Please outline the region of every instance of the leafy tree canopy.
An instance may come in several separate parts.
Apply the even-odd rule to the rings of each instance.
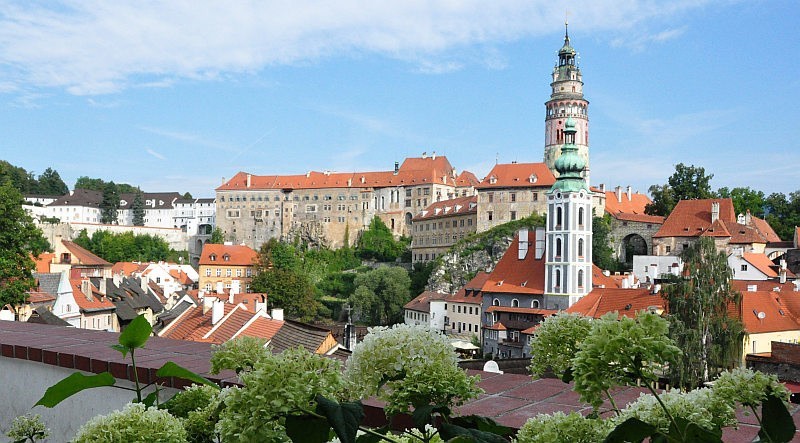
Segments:
[[[37,179],[33,172],[28,172],[23,168],[12,165],[6,161],[0,160],[0,182],[9,181],[20,193],[27,194],[52,195],[63,195],[68,193],[68,188],[61,178],[57,171],[51,168],[47,168]]]
[[[9,180],[0,183],[0,307],[9,304],[14,305],[24,302],[27,298],[26,292],[36,286],[31,274],[36,267],[32,258],[50,247],[42,234],[22,207],[22,195]]]
[[[358,242],[357,249],[360,257],[369,260],[375,260],[383,262],[391,262],[403,257],[410,245],[410,239],[405,239],[395,240],[391,231],[377,216],[374,217],[369,226],[361,235]]]
[[[102,192],[103,193],[102,200],[100,204],[101,219],[101,223],[108,224],[113,224],[117,222],[118,208],[119,210],[120,204],[119,193],[114,182],[108,182],[105,186]]]
[[[667,184],[662,186],[654,185],[649,188],[653,202],[646,207],[645,212],[651,215],[660,215],[665,216],[669,214],[680,199],[681,200],[714,198],[714,194],[711,189],[710,184],[713,174],[707,175],[703,167],[687,166],[682,163],[675,165],[675,171],[669,178]]]
[[[592,259],[594,264],[604,270],[616,270],[621,267],[620,263],[613,257],[613,250],[609,245],[609,237],[611,230],[611,220],[610,215],[606,214],[602,217],[593,217],[592,228],[593,232],[592,243]]]
[[[411,282],[406,270],[399,267],[384,266],[379,268],[356,276],[355,283],[356,289],[350,299],[351,306],[354,308],[357,318],[370,325],[389,325],[402,322],[403,307],[411,298],[409,290]]]
[[[257,274],[252,280],[251,287],[255,292],[262,292],[268,294],[270,306],[283,309],[286,316],[292,318],[298,318],[305,321],[314,320],[321,305],[315,295],[314,287],[305,275],[295,270],[284,268],[274,268]]]
[[[112,263],[123,261],[139,261],[146,262],[167,260],[177,255],[169,247],[166,241],[158,237],[150,235],[135,235],[131,232],[117,234],[106,231],[97,231],[89,237],[86,230],[82,230],[74,241],[94,254]]]

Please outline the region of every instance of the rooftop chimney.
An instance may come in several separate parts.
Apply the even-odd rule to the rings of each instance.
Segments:
[[[616,186],[615,189],[616,197],[619,203],[623,202],[622,201],[622,187],[620,186]]]
[[[787,264],[786,260],[782,259],[780,261],[779,277],[781,285],[786,283],[787,275]],[[748,213],[749,215],[749,210]]]
[[[202,299],[202,304],[203,314],[205,315],[211,308],[215,299],[215,297],[208,296],[204,296]]]
[[[629,186],[627,186],[626,192],[628,201],[631,201],[632,199],[632,188],[629,184]]]
[[[436,158],[436,152],[434,151],[433,150],[432,157],[431,156],[432,160],[435,160]]]
[[[106,295],[107,291],[107,283],[106,278],[102,277],[100,280],[100,285],[99,292],[103,294],[104,295]]]
[[[217,294],[221,294],[224,293],[224,288],[223,283],[222,281],[218,281],[216,284],[216,290]]]
[[[224,315],[224,303],[218,299],[214,299],[212,306],[212,325],[216,325],[220,321]]]
[[[605,184],[603,183],[599,184],[598,186],[601,192],[605,192]]]
[[[537,227],[535,233],[536,236],[535,241],[535,259],[539,260],[543,257],[545,248],[545,231],[544,227]]]
[[[394,175],[397,175],[399,171],[399,162],[395,161],[394,166]]]
[[[284,320],[284,310],[281,308],[275,308],[271,310],[271,316],[273,320],[277,320],[282,321]]]
[[[720,209],[720,205],[719,202],[714,201],[716,202],[712,202],[711,207],[711,221],[712,223],[716,222],[719,218]]]
[[[246,177],[246,187],[249,188],[251,187],[251,174],[248,173]]]
[[[93,300],[93,294],[92,296],[91,286],[92,286],[89,280],[88,279],[85,279],[81,280],[81,291],[85,297],[89,300]]]

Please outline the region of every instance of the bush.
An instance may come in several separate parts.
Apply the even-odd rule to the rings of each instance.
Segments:
[[[167,412],[153,407],[147,408],[141,403],[133,403],[125,406],[123,410],[104,415],[94,417],[81,427],[74,439],[74,443],[127,443],[131,442],[162,443],[180,443],[186,441],[187,434],[180,420]]]

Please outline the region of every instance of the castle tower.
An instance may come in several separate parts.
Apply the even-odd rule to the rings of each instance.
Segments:
[[[553,70],[551,88],[551,97],[545,104],[546,108],[545,141],[544,161],[553,173],[558,176],[555,164],[565,143],[565,136],[564,131],[567,118],[572,118],[575,123],[575,144],[578,153],[583,159],[586,165],[583,174],[588,184],[589,176],[589,160],[588,151],[589,143],[588,106],[589,102],[583,97],[583,85],[581,72],[576,60],[576,51],[570,44],[568,33],[568,26],[565,22],[565,35],[564,44],[558,53],[558,62]]]
[[[561,154],[553,164],[559,176],[547,195],[546,253],[545,276],[545,306],[549,309],[566,309],[592,290],[592,195],[582,174],[586,166],[585,160],[579,153],[580,149],[575,143],[575,137],[578,132],[575,120],[571,117],[567,117],[564,123],[564,143],[560,150]]]

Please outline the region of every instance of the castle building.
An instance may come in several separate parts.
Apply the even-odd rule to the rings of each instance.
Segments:
[[[581,72],[577,62],[577,53],[570,43],[567,26],[565,22],[565,35],[564,44],[558,53],[558,63],[553,69],[550,100],[545,103],[546,108],[544,161],[554,175],[558,175],[555,165],[566,142],[565,126],[567,118],[572,118],[575,125],[575,136],[574,143],[577,155],[581,157],[585,163],[583,175],[587,183],[589,182],[589,145],[588,102],[583,95],[583,84]]]
[[[547,196],[548,205],[546,230],[545,301],[546,309],[566,309],[592,290],[592,194],[582,174],[586,165],[584,158],[578,153],[579,149],[575,144],[576,122],[569,116],[564,123],[564,141],[559,158],[553,163],[559,176]]]

